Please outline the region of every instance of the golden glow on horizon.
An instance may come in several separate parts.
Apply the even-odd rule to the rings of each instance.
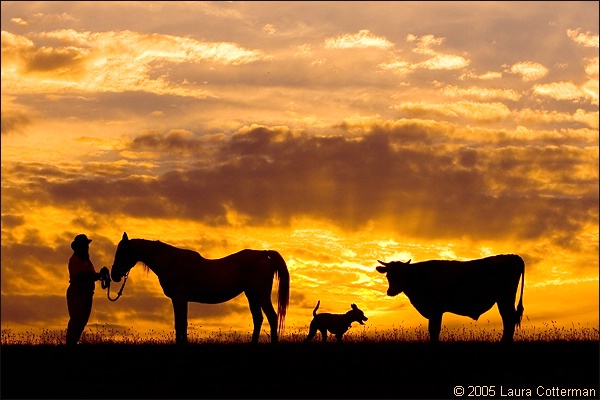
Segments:
[[[432,245],[428,241],[416,242],[412,238],[409,244],[403,239],[372,227],[360,232],[345,232],[322,222],[306,219],[295,221],[288,229],[274,228],[250,228],[241,226],[216,229],[189,221],[147,221],[115,216],[119,223],[126,227],[130,238],[141,237],[199,251],[205,258],[219,258],[245,248],[274,249],[280,252],[286,260],[292,279],[292,305],[289,310],[286,325],[292,329],[302,330],[310,321],[312,309],[318,300],[331,312],[345,312],[349,302],[355,302],[368,312],[371,327],[381,330],[399,326],[410,327],[426,326],[426,320],[415,311],[403,294],[393,298],[386,296],[387,283],[381,274],[374,273],[377,259],[423,261],[427,259],[471,259],[505,252],[509,248],[520,254],[533,248],[532,243],[512,244],[481,244],[475,249],[469,241],[455,241],[442,245]],[[564,255],[546,255],[543,246],[530,255],[538,262],[527,264],[525,287],[525,314],[530,324],[541,326],[550,312],[555,323],[565,327],[582,317],[591,324],[597,324],[597,314],[591,304],[597,309],[598,276],[593,273],[575,278],[563,271],[571,269],[593,270],[594,257],[590,256],[587,261],[575,258],[565,265]],[[132,327],[139,332],[172,330],[172,311],[169,299],[164,296],[157,278],[152,272],[147,273],[138,265],[133,268],[122,298],[116,303],[108,303],[105,290],[97,288],[92,322],[101,326]],[[235,312],[218,318],[219,310],[225,310],[232,304],[210,305],[190,305],[190,323],[196,326],[196,333],[211,333],[221,328],[243,331],[252,325],[245,298],[242,294],[231,303],[235,305]],[[68,230],[72,214],[46,208],[31,216],[38,229],[36,241],[43,243],[55,239],[50,232]],[[112,227],[95,231],[92,247],[92,260],[98,269],[103,265],[110,266],[120,231]],[[43,293],[60,296],[64,288],[54,283],[53,278],[63,281],[68,279],[65,270],[60,277],[44,274],[44,279],[33,283],[26,278],[10,280],[22,295]],[[444,325],[450,328],[473,323],[480,327],[497,328],[502,324],[494,306],[476,322],[467,318],[448,314],[444,316]],[[128,307],[141,308],[135,298],[141,294],[152,300],[154,312],[161,312],[160,318],[147,321],[134,315],[145,312]],[[22,242],[32,239],[31,232],[13,231],[14,237],[2,239],[9,245],[11,241]],[[581,238],[584,246],[592,245],[598,234],[590,227],[588,238]],[[38,327],[61,329],[61,320],[52,325],[46,324]],[[569,297],[568,305],[555,296],[566,293]],[[577,317],[568,313],[573,308],[580,310]],[[547,296],[553,293],[556,300],[549,304]],[[10,322],[9,327],[18,331],[20,325]],[[83,220],[92,219],[82,212],[77,212]],[[113,297],[120,284],[112,283]],[[61,271],[59,262],[52,270]],[[55,243],[59,248],[65,248],[64,244]],[[64,220],[63,227],[55,223]]]

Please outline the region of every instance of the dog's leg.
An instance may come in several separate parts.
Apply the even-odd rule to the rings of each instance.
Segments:
[[[327,341],[327,329],[320,329],[321,334],[322,338],[322,341],[325,342]]]
[[[342,342],[342,338],[343,334],[336,334],[336,338],[338,343],[341,343]]]

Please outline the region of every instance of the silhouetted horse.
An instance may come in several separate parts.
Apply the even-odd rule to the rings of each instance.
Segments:
[[[272,343],[278,343],[278,328],[282,332],[289,299],[289,273],[286,263],[278,252],[271,250],[256,250],[246,249],[219,259],[205,259],[197,252],[172,246],[161,242],[142,239],[130,239],[125,232],[118,245],[111,271],[112,281],[119,282],[139,261],[156,274],[165,295],[172,299],[176,338],[176,344],[187,344],[187,326],[188,302],[214,304],[226,302],[238,296],[243,292],[247,297],[254,324],[252,343],[257,343],[263,319],[263,310],[270,326]],[[272,284],[275,274],[279,278],[278,299],[278,309],[276,314],[271,301]]]

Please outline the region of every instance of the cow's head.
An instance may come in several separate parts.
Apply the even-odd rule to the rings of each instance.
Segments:
[[[388,281],[389,286],[387,292],[387,296],[395,296],[401,293],[405,290],[407,267],[411,260],[404,262],[399,261],[385,262],[378,260],[378,262],[383,266],[377,266],[376,270],[381,273],[385,273]]]

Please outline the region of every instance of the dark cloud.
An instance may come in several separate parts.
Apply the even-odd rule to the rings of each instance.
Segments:
[[[1,134],[3,135],[13,133],[23,133],[25,127],[31,124],[31,120],[30,116],[23,112],[14,110],[6,111],[3,107],[1,114]]]
[[[48,72],[52,71],[57,72],[66,69],[73,71],[78,69],[83,63],[85,58],[81,51],[77,49],[69,48],[54,49],[48,48],[42,48],[28,55],[26,60],[25,67],[26,71],[31,72]]]
[[[9,326],[14,323],[19,324],[28,324],[35,325],[41,322],[45,325],[49,323],[59,323],[64,320],[65,329],[68,321],[68,316],[66,300],[65,296],[49,295],[23,295],[14,293],[9,296],[2,293],[1,301],[2,324]],[[67,314],[67,319],[64,318]]]
[[[145,289],[136,287],[135,278],[130,278],[127,283],[122,296],[114,303],[109,302],[105,291],[97,290],[95,296],[94,305],[97,318],[102,321],[107,321],[112,324],[123,325],[129,320],[144,320],[159,324],[173,325],[174,319],[173,309],[171,300],[163,295],[156,296],[148,293]],[[203,304],[191,302],[188,305],[188,319],[220,320],[229,316],[239,314],[241,318],[246,318],[251,322],[251,316],[246,298],[243,294],[226,303],[214,304]],[[111,297],[114,298],[121,284],[113,283],[111,287]],[[119,307],[119,313],[115,315],[115,307]],[[156,276],[152,275],[150,279],[157,280]]]
[[[434,130],[409,126],[397,128],[379,128],[364,136],[319,136],[293,133],[285,128],[257,127],[212,144],[211,153],[204,153],[202,139],[188,132],[172,131],[168,134],[146,133],[133,140],[131,150],[153,150],[169,157],[173,152],[184,155],[182,165],[197,160],[198,166],[167,170],[151,177],[136,175],[128,176],[126,168],[117,177],[93,176],[87,179],[75,178],[56,167],[46,170],[44,178],[26,164],[19,164],[10,172],[29,177],[33,184],[26,189],[13,187],[5,195],[31,201],[44,198],[56,204],[86,204],[101,214],[122,213],[137,217],[187,218],[211,224],[228,224],[227,209],[232,209],[248,217],[249,225],[288,224],[294,216],[308,216],[329,220],[346,229],[359,229],[371,221],[383,221],[397,232],[418,237],[462,237],[485,239],[501,237],[536,238],[554,233],[573,234],[598,214],[598,185],[594,175],[578,177],[580,171],[589,169],[590,152],[577,146],[556,146],[514,145],[493,149],[474,141],[472,146],[455,141],[446,144]],[[205,154],[209,154],[213,164],[206,164]],[[62,173],[66,179],[54,179]]]
[[[252,319],[248,304],[246,297],[242,294],[234,300],[224,303],[216,304],[212,304],[190,303],[189,310],[189,315],[191,318],[212,319],[220,319],[235,314],[240,314],[240,318],[246,318],[250,323]]]
[[[93,230],[83,229],[79,231],[65,232],[58,233],[54,243],[47,243],[35,229],[26,229],[24,237],[15,237],[9,227],[3,227],[2,232],[1,260],[2,266],[2,290],[9,292],[15,291],[27,295],[35,292],[38,288],[47,286],[53,280],[62,282],[61,286],[53,288],[53,292],[66,290],[68,283],[68,262],[73,252],[69,244],[78,233],[86,233],[93,241],[90,247],[90,257],[97,271],[104,265],[110,266],[116,249],[114,238],[107,238],[94,234]]]
[[[21,215],[15,215],[3,214],[2,217],[2,227],[8,229],[16,227],[22,225],[24,222],[24,217]]]
[[[165,296],[154,296],[146,292],[133,289],[135,288],[135,282],[128,282],[121,297],[115,302],[108,301],[105,290],[96,290],[94,299],[95,317],[101,321],[106,321],[112,324],[123,325],[127,325],[127,321],[140,320],[152,321],[153,323],[171,325],[173,324],[173,313],[171,300]],[[111,297],[115,298],[118,291],[121,285],[114,283],[111,286]],[[120,313],[115,313],[117,307]]]
[[[186,155],[202,153],[206,158],[214,145],[211,141],[193,135],[192,132],[184,130],[171,130],[166,134],[162,134],[158,132],[146,132],[138,136],[134,137],[130,146],[132,150],[140,151],[148,150],[176,156],[182,154]]]
[[[66,275],[68,259],[72,253],[70,249],[70,241],[62,246],[62,248],[54,248],[47,245],[40,237],[38,232],[34,230],[27,230],[25,236],[17,242],[11,235],[6,235],[3,229],[3,236],[1,257],[2,267],[2,277],[7,279],[2,279],[2,289],[23,289],[23,287],[15,287],[10,285],[23,285],[22,280],[32,287],[43,286],[49,277],[59,278],[61,281]],[[64,272],[61,272],[56,266],[62,263],[64,266]],[[39,267],[44,269],[44,274],[39,271]]]
[[[38,47],[28,40],[24,46],[24,38],[6,31],[2,31],[2,54],[3,62],[9,62],[21,66],[23,72],[28,73],[52,73],[56,76],[65,75],[70,77],[81,72],[87,57],[87,52],[81,48],[69,47],[56,48],[43,46]]]

